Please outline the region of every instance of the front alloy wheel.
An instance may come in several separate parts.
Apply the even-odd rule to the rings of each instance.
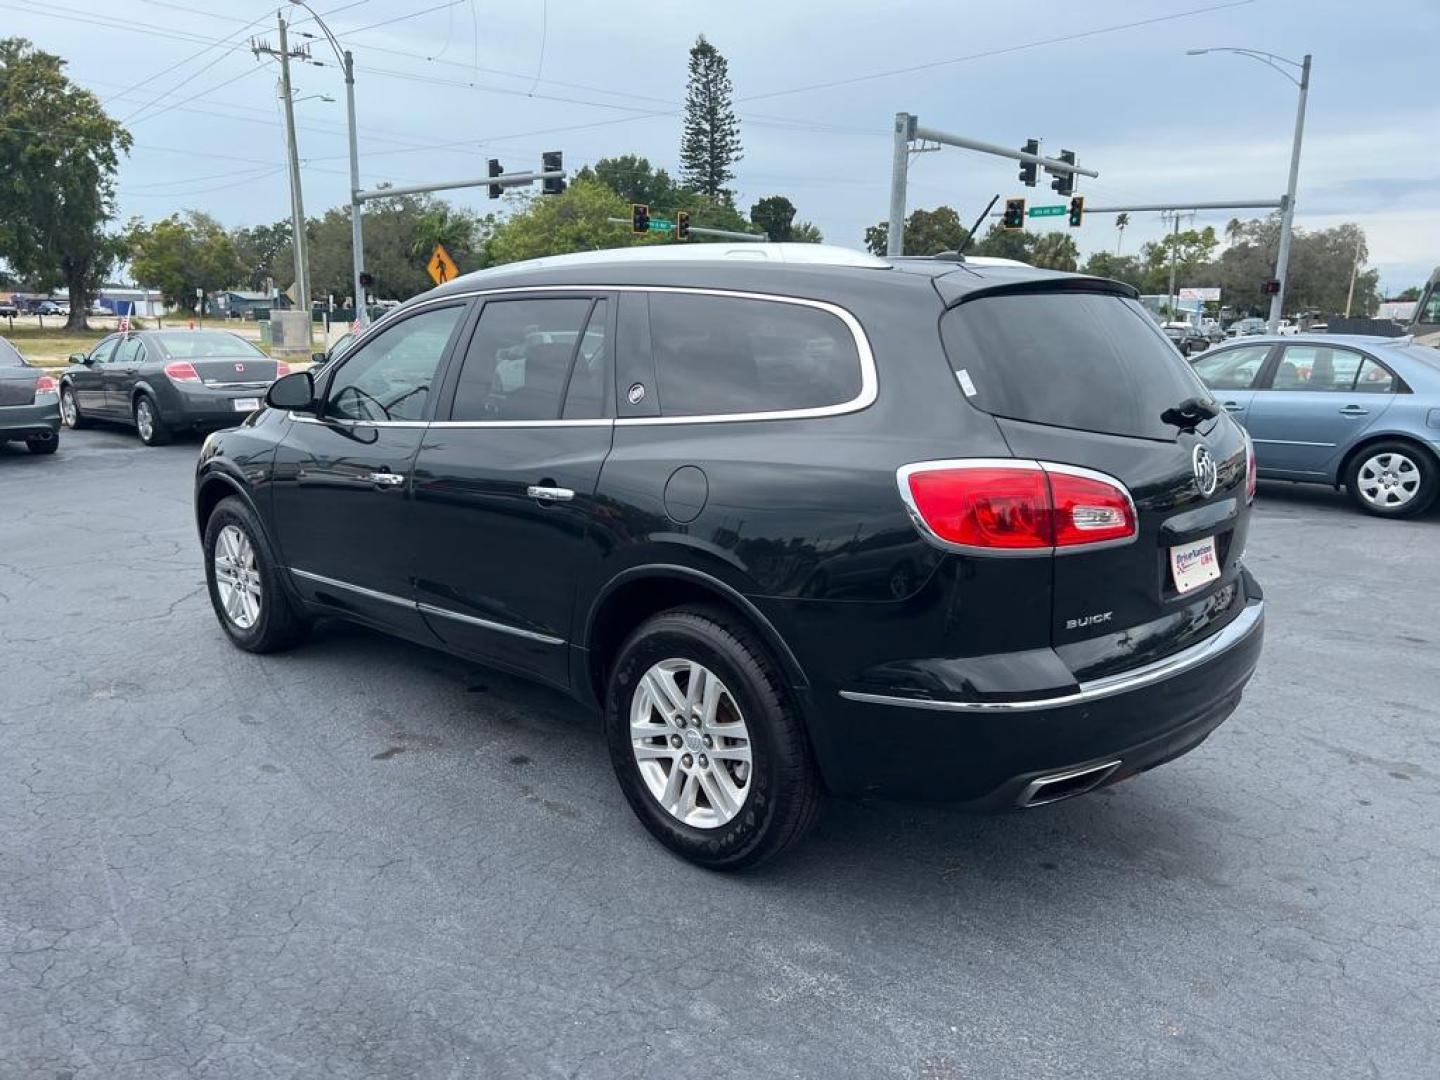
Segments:
[[[750,733],[732,694],[716,674],[694,660],[671,658],[656,662],[643,676],[631,702],[631,748],[645,786],[667,814],[683,824],[702,829],[714,829],[729,823],[742,808],[750,791],[751,759]]]
[[[255,550],[248,536],[236,524],[227,524],[219,532],[216,540],[214,560],[214,574],[221,608],[225,616],[241,630],[250,630],[259,619],[263,597],[260,573],[256,564]]]

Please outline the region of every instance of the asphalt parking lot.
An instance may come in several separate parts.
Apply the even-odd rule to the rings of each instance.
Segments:
[[[674,859],[649,840],[618,793],[596,724],[559,696],[464,662],[342,625],[324,626],[296,653],[257,659],[229,646],[210,612],[189,500],[197,438],[153,450],[120,429],[68,433],[53,459],[0,446],[0,1078],[323,1077],[912,1077],[939,1080],[1021,1077],[1435,1077],[1440,1056],[1440,639],[1440,511],[1411,522],[1373,521],[1328,490],[1263,484],[1248,559],[1270,600],[1267,654],[1239,712],[1193,755],[1103,793],[1023,814],[981,819],[934,807],[842,803],[794,856],[745,876],[716,876]]]

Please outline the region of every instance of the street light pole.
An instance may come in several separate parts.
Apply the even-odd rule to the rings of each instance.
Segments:
[[[1212,52],[1231,52],[1254,59],[1271,67],[1298,86],[1299,92],[1286,197],[1282,208],[1281,229],[1275,272],[1279,290],[1272,296],[1267,330],[1272,334],[1276,333],[1283,314],[1287,282],[1288,265],[1292,240],[1294,209],[1312,58],[1310,54],[1305,54],[1302,61],[1298,62],[1259,50],[1229,47],[1186,50],[1188,55],[1199,55]],[[1281,63],[1300,70],[1298,79],[1280,66]]]
[[[360,187],[352,52],[345,50],[343,59],[346,88],[349,147],[354,305],[355,321],[363,328],[369,321],[364,287],[361,280],[364,269],[362,203],[358,196]]]

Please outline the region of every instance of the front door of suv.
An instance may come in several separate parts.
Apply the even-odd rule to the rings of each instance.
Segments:
[[[410,473],[433,406],[432,392],[469,307],[463,298],[452,303],[426,306],[396,320],[352,350],[318,390],[323,399],[316,416],[296,416],[277,447],[273,468],[272,515],[282,556],[303,596],[421,639],[429,636],[415,608],[409,569],[414,536]]]
[[[577,580],[594,557],[586,545],[597,480],[612,439],[614,298],[582,291],[571,294],[495,298],[486,301],[459,364],[452,364],[437,420],[431,427],[414,466],[416,597],[432,630],[451,647],[559,685],[567,684],[569,638]]]

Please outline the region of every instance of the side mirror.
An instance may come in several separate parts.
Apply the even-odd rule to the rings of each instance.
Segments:
[[[313,412],[315,408],[314,383],[309,370],[286,375],[272,383],[266,394],[266,402],[268,406],[280,410],[300,412]]]
[[[88,355],[84,353],[74,353],[69,356],[68,361],[70,364],[85,365],[89,364],[90,360]]]

